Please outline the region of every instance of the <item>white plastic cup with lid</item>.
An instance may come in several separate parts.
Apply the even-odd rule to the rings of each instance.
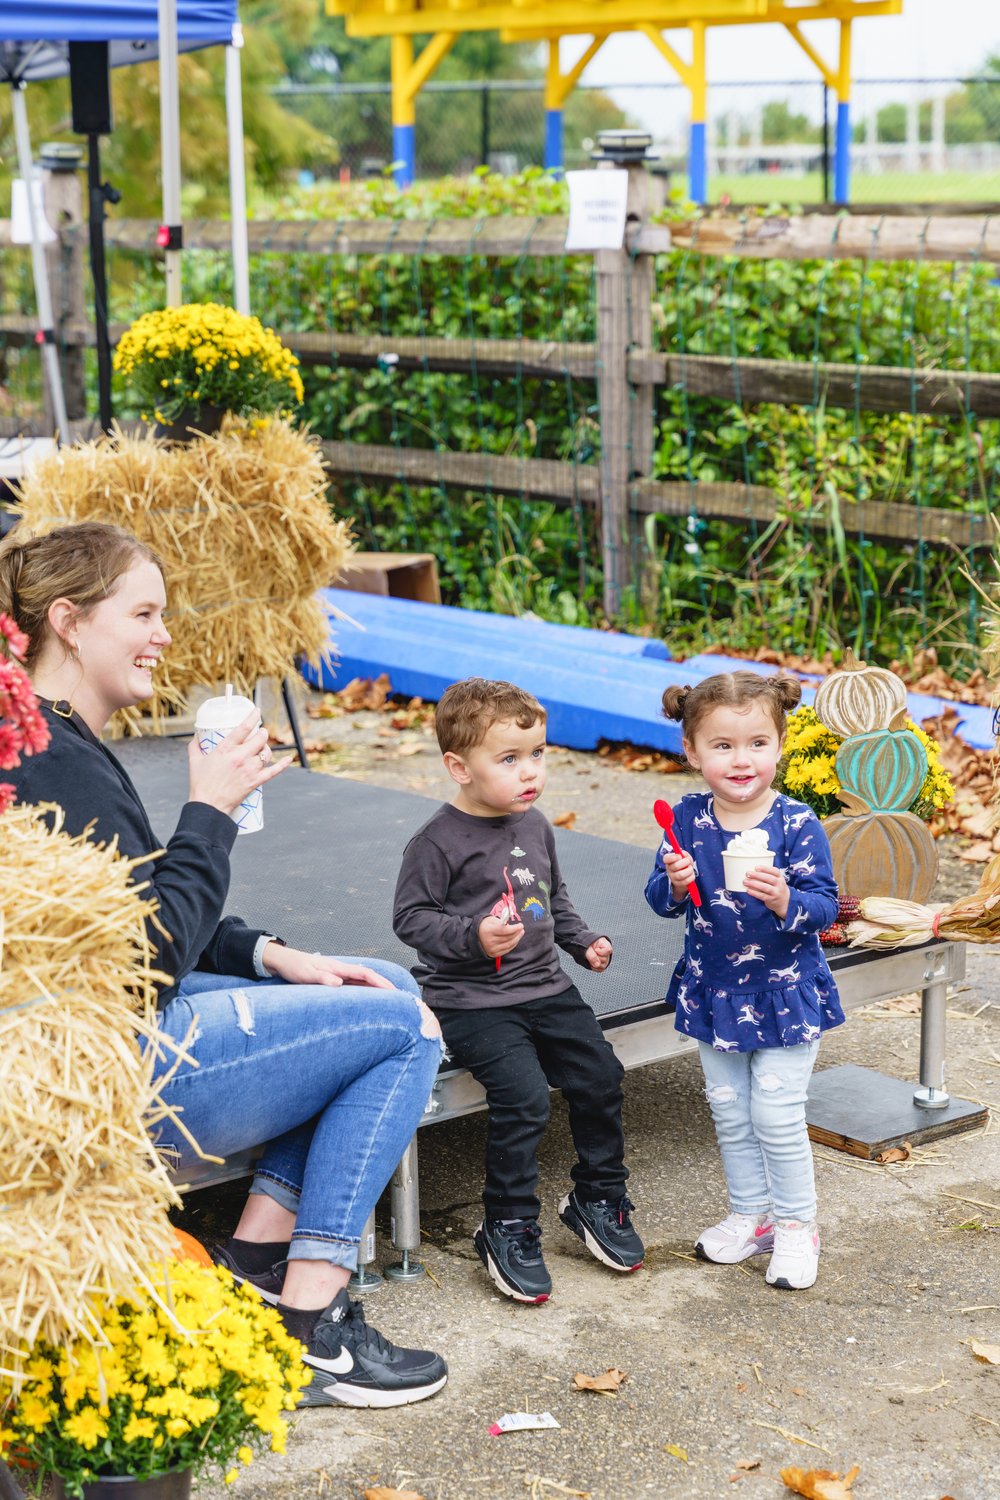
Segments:
[[[256,706],[249,698],[234,693],[232,684],[227,684],[225,695],[207,699],[198,708],[195,725],[195,732],[202,753],[209,754],[232,730],[245,721],[251,712],[257,712]],[[257,788],[244,799],[231,816],[238,825],[238,835],[258,831],[263,828],[262,789]]]

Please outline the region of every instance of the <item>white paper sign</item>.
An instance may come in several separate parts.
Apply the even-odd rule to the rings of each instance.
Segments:
[[[571,250],[621,249],[624,242],[628,180],[628,172],[617,167],[591,170],[570,171],[565,174],[570,196],[570,209],[565,248]]]
[[[15,244],[28,244],[32,242],[28,195],[25,179],[14,178],[11,185],[11,242]],[[42,179],[35,177],[32,182],[32,194],[40,235],[40,244],[56,243],[57,236],[45,217],[42,194],[43,186]]]

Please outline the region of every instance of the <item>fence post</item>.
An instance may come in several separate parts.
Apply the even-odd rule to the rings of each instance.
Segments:
[[[604,578],[603,605],[609,618],[619,615],[635,584],[635,563],[629,525],[629,484],[632,479],[649,475],[652,467],[654,391],[652,385],[629,386],[627,360],[630,348],[650,349],[652,340],[653,256],[628,249],[663,191],[663,180],[651,176],[645,160],[628,161],[623,166],[607,159],[598,166],[628,172],[625,248],[595,252],[597,319],[598,388],[601,435],[600,486],[601,508],[601,544]]]
[[[61,144],[55,153],[45,146],[41,147],[42,191],[46,219],[58,235],[58,241],[46,252],[67,417],[80,420],[86,416],[84,349],[78,345],[66,346],[60,336],[69,324],[84,325],[87,320],[85,291],[83,191],[79,171],[82,160],[82,149]],[[45,392],[45,417],[48,428],[53,424],[49,393]]]

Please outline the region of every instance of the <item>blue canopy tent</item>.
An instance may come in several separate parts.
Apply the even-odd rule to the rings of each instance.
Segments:
[[[58,427],[65,436],[67,424],[54,336],[52,309],[31,180],[34,174],[23,91],[27,82],[65,75],[70,71],[70,43],[106,43],[111,67],[159,59],[160,70],[163,224],[160,240],[166,250],[167,302],[179,303],[182,237],[180,207],[179,116],[177,97],[177,53],[210,45],[226,45],[226,86],[234,272],[237,308],[249,312],[245,177],[239,50],[243,40],[237,16],[237,0],[0,0],[0,83],[11,84],[20,173],[26,182],[41,345]],[[106,191],[101,185],[97,134],[89,138],[91,258],[95,284],[95,319],[98,329],[98,363],[102,426],[110,423],[110,369],[103,259],[103,222]]]

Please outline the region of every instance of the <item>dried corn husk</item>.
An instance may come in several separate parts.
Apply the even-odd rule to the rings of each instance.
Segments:
[[[155,549],[165,563],[173,642],[157,671],[150,713],[157,724],[166,711],[182,708],[192,687],[232,682],[239,691],[251,694],[260,676],[282,679],[293,672],[299,655],[317,664],[326,650],[329,622],[315,591],[336,581],[350,552],[349,526],[333,518],[327,500],[327,481],[317,440],[282,421],[248,422],[227,418],[220,432],[171,447],[149,436],[129,437],[118,431],[94,442],[61,449],[30,468],[19,490],[20,514],[32,531],[44,531],[68,521],[99,520],[122,525]]]
[[[144,923],[153,905],[128,882],[132,866],[113,851],[61,832],[59,809],[49,809],[56,827],[50,828],[37,807],[17,807],[0,818],[0,1239],[0,1376],[18,1385],[25,1352],[40,1335],[56,1343],[78,1336],[98,1338],[88,1308],[91,1293],[116,1293],[146,1277],[149,1262],[168,1255],[173,1240],[165,1208],[178,1201],[165,1168],[151,1147],[147,1125],[165,1112],[151,1078],[152,1056],[141,1057],[135,1037],[155,1033],[155,980]]]
[[[860,919],[850,923],[846,928],[852,947],[896,947],[915,946],[935,938],[983,944],[1000,943],[1000,854],[986,865],[977,892],[948,905],[927,905],[889,898],[863,898],[860,903]]]

